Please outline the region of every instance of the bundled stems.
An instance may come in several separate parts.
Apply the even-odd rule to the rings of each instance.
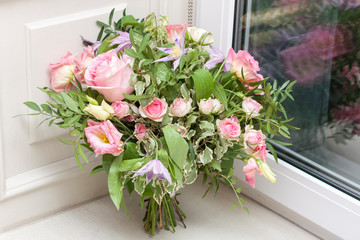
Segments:
[[[153,197],[147,200],[147,204],[145,216],[143,220],[145,222],[144,227],[145,231],[150,232],[153,236],[158,223],[159,229],[163,229],[163,218],[165,222],[165,229],[168,230],[170,229],[169,226],[170,225],[174,233],[176,225],[177,226],[175,217],[175,213],[182,223],[185,229],[186,227],[184,220],[186,216],[181,209],[176,199],[170,197],[167,193],[162,200],[160,206]]]

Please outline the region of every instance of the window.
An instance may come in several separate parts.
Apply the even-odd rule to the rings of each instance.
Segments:
[[[328,0],[320,1],[298,0],[258,0],[256,1],[247,1],[237,5],[237,13],[235,21],[235,33],[234,44],[236,50],[246,49],[259,61],[263,75],[278,80],[279,84],[289,80],[298,80],[293,93],[295,101],[288,100],[286,104],[289,116],[294,118],[291,124],[300,128],[300,131],[292,131],[292,146],[284,147],[275,143],[282,159],[315,176],[359,200],[360,196],[360,149],[356,146],[360,146],[360,15],[360,1],[332,1]],[[287,139],[278,139],[283,141]]]
[[[335,121],[336,91],[342,89],[337,85],[331,86],[337,73],[350,72],[359,57],[357,53],[360,43],[356,43],[354,36],[360,36],[360,31],[354,30],[360,25],[353,21],[360,18],[356,17],[360,10],[348,4],[356,1],[346,0],[305,1],[301,0],[196,0],[196,26],[204,28],[212,32],[220,49],[225,53],[232,46],[236,49],[247,49],[259,62],[264,75],[281,82],[290,79],[297,79],[299,83],[295,93],[296,102],[288,104],[289,114],[297,118],[292,124],[301,127],[301,131],[295,132],[292,146],[282,147],[278,146],[279,164],[270,164],[277,176],[277,184],[272,184],[257,177],[256,190],[244,187],[243,192],[282,215],[322,238],[327,239],[355,239],[357,224],[360,220],[359,183],[358,158],[360,142],[357,136],[345,131],[343,137],[345,144],[335,142],[341,141],[336,133],[340,127],[352,127],[351,133],[357,126],[355,121],[346,123],[340,118]],[[305,53],[311,54],[310,48],[301,45],[313,41],[319,33],[328,34],[328,45],[321,42],[313,42],[313,46],[320,44],[321,49],[310,60]],[[241,166],[238,166],[238,175],[242,177]],[[338,65],[336,60],[348,59]],[[341,25],[348,17],[349,24]],[[270,155],[268,163],[274,162]],[[357,77],[352,72],[348,77]],[[339,38],[342,45],[336,45]],[[349,90],[356,88],[351,84]],[[354,27],[346,30],[347,25]],[[351,39],[347,34],[352,34]],[[352,153],[354,158],[348,154]]]

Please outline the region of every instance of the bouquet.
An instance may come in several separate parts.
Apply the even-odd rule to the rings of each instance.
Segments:
[[[114,9],[110,14],[108,23],[97,21],[101,29],[96,41],[91,41],[83,38],[84,49],[79,58],[69,52],[55,64],[51,64],[50,88],[39,88],[51,98],[40,106],[33,102],[24,102],[28,107],[36,111],[35,115],[44,114],[50,125],[54,124],[69,130],[73,140],[59,139],[66,144],[73,145],[76,163],[82,168],[81,158],[88,163],[87,150],[102,157],[102,164],[94,168],[91,174],[105,171],[108,176],[108,187],[110,196],[119,211],[120,206],[127,210],[122,192],[126,189],[129,193],[136,192],[141,196],[140,202],[142,209],[146,203],[145,230],[154,234],[156,227],[175,230],[177,219],[183,223],[185,216],[176,198],[179,190],[197,179],[201,173],[204,183],[210,183],[205,195],[212,189],[218,190],[221,180],[233,188],[236,198],[235,208],[238,203],[245,209],[244,202],[239,195],[241,188],[234,188],[237,179],[233,176],[233,160],[245,161],[246,165],[243,169],[247,182],[254,188],[256,172],[275,183],[275,176],[265,161],[268,150],[277,156],[269,141],[274,136],[281,135],[289,138],[289,120],[281,103],[290,95],[293,83],[287,82],[281,86],[271,85],[259,72],[258,63],[248,52],[229,50],[227,57],[211,44],[215,41],[210,33],[203,29],[181,25],[169,25],[167,17],[151,14],[141,21],[125,13],[119,20],[113,21]]]

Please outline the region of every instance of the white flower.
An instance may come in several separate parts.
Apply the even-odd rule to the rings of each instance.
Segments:
[[[187,31],[192,40],[200,44],[207,45],[212,44],[214,43],[214,39],[211,33],[204,29],[200,28],[193,27],[189,27],[188,26]],[[200,41],[201,39],[201,38],[205,33],[206,35],[201,43]]]

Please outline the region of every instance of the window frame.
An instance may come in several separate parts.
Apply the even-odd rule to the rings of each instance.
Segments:
[[[240,162],[236,162],[234,172],[237,177],[242,180],[243,193],[314,234],[325,239],[353,239],[358,235],[357,228],[360,221],[360,202],[354,198],[286,162],[280,159],[276,165],[273,155],[268,154],[267,161],[274,172],[277,176],[277,183],[273,184],[268,181],[262,176],[257,176],[255,190],[244,183],[244,175],[242,171],[244,163]],[[195,26],[203,28],[213,33],[215,44],[224,54],[233,46],[234,22],[235,8],[236,0],[197,0],[196,5],[196,17]],[[248,0],[246,4],[251,5],[252,0]]]

